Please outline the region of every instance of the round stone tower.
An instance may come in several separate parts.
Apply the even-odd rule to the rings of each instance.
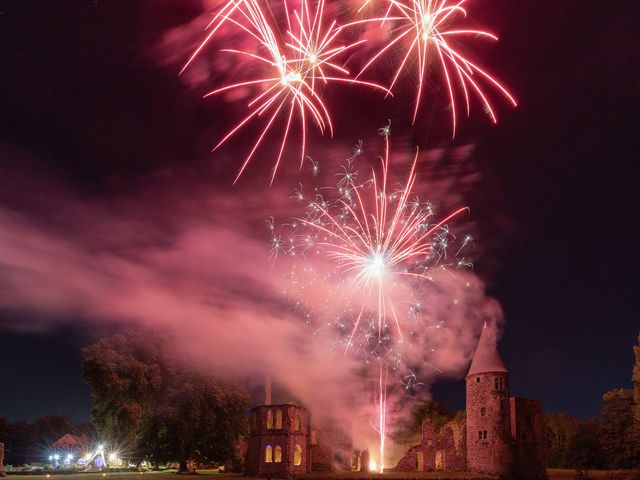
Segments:
[[[512,472],[513,465],[509,393],[508,372],[497,350],[495,330],[487,326],[486,321],[466,379],[466,409],[467,465],[469,470],[499,476],[509,476]]]

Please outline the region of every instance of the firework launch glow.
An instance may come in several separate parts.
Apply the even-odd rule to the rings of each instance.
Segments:
[[[239,122],[229,130],[215,146],[214,151],[251,122],[262,120],[262,126],[236,177],[236,182],[281,117],[284,125],[271,178],[272,182],[282,161],[291,132],[297,127],[300,137],[300,168],[304,162],[309,124],[313,123],[322,135],[327,131],[333,136],[334,127],[326,87],[337,82],[379,90],[390,96],[400,77],[414,65],[417,71],[417,90],[413,116],[415,122],[434,69],[438,68],[448,91],[452,123],[452,136],[456,133],[459,97],[463,97],[468,117],[470,113],[472,93],[476,95],[493,122],[497,122],[497,116],[483,85],[487,84],[516,105],[515,99],[500,82],[459,50],[458,43],[461,38],[498,40],[496,36],[484,30],[463,28],[456,26],[466,17],[465,0],[415,0],[409,1],[387,0],[383,16],[368,15],[362,12],[371,10],[369,1],[364,2],[353,14],[365,17],[349,19],[343,26],[327,10],[325,0],[300,0],[292,7],[293,0],[272,3],[259,0],[231,0],[225,2],[208,25],[208,34],[195,50],[182,69],[181,74],[200,55],[224,25],[249,38],[252,46],[243,49],[221,48],[221,52],[250,61],[242,81],[225,83],[207,93],[205,97],[250,90],[247,112]],[[370,40],[358,27],[377,23],[389,25],[389,36],[370,59],[362,59],[364,64],[356,76],[345,67],[345,52],[351,57],[364,56],[357,48]],[[378,83],[359,79],[382,56],[396,57],[399,50],[401,60],[390,72],[389,88]]]
[[[282,233],[271,218],[267,223],[271,231],[272,254],[274,258],[281,254],[302,259],[303,266],[293,266],[290,278],[291,286],[286,293],[294,303],[294,308],[316,332],[322,328],[336,332],[335,350],[345,355],[351,354],[376,368],[378,378],[376,400],[378,420],[371,422],[379,436],[379,470],[383,471],[386,430],[388,380],[390,372],[398,376],[405,389],[414,389],[418,383],[413,367],[407,359],[406,350],[412,348],[412,337],[417,329],[435,327],[421,324],[421,298],[426,288],[433,284],[435,271],[451,271],[472,266],[461,254],[472,238],[467,235],[458,241],[448,226],[468,209],[460,208],[439,219],[433,204],[421,201],[414,190],[417,176],[416,172],[419,156],[416,151],[407,179],[402,183],[393,183],[389,177],[390,151],[389,140],[390,124],[379,130],[385,142],[384,155],[379,158],[378,168],[371,168],[370,175],[361,180],[355,164],[362,151],[362,143],[358,144],[337,175],[336,186],[316,188],[311,199],[306,199],[301,186],[292,197],[305,203],[306,215],[283,226]],[[317,281],[321,275],[323,283],[336,285],[327,308],[314,311],[304,299]],[[303,260],[310,255],[325,257],[329,262],[327,272],[318,272],[305,265]],[[333,311],[336,304],[344,305],[341,311]],[[448,252],[453,246],[455,254]]]

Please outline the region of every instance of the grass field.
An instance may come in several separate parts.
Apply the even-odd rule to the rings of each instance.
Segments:
[[[199,471],[195,474],[183,474],[177,475],[172,471],[156,472],[133,473],[129,472],[105,473],[52,474],[22,475],[9,475],[9,479],[20,480],[255,480],[255,478],[244,477],[239,474],[225,473],[219,473],[215,471]],[[296,477],[300,480],[409,480],[434,479],[446,479],[450,480],[461,479],[489,479],[494,477],[462,472],[441,472],[389,472],[382,475],[371,473],[361,473],[357,472],[351,473],[312,473]]]
[[[616,475],[622,475],[626,478],[633,478],[634,471],[624,470],[609,470],[605,471],[593,470],[588,471],[589,476],[596,479],[615,478]],[[548,469],[547,471],[550,479],[557,480],[574,480],[576,475],[576,471],[567,469]]]
[[[9,478],[15,480],[256,480],[244,477],[239,474],[225,473],[220,473],[216,471],[199,471],[195,474],[186,474],[176,475],[174,471],[167,471],[163,472],[155,472],[133,473],[129,472],[107,473],[52,474],[24,475],[13,475],[9,474]],[[371,473],[361,473],[357,472],[351,473],[313,473],[299,476],[297,480],[410,480],[433,479],[453,480],[460,479],[489,479],[493,477],[463,472],[389,472],[382,475]],[[548,469],[549,480],[574,480],[576,474],[575,470]],[[632,471],[589,471],[589,475],[593,478],[598,479],[612,478],[612,475],[623,474],[632,479]]]

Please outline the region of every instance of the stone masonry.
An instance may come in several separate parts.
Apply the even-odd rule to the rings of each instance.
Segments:
[[[466,410],[464,419],[458,418],[446,424],[438,432],[431,421],[424,421],[421,443],[410,448],[398,464],[397,470],[425,471],[432,470],[463,470],[522,480],[541,480],[546,478],[542,407],[539,401],[509,396],[509,374],[497,350],[494,330],[488,328],[485,324],[466,379]]]
[[[309,417],[305,408],[292,404],[282,405],[261,405],[252,409],[250,420],[250,432],[244,468],[245,475],[284,478],[299,474],[308,472],[310,462],[308,446],[308,440],[310,428]]]
[[[0,477],[4,477],[5,476],[4,465],[4,443],[0,443]]]

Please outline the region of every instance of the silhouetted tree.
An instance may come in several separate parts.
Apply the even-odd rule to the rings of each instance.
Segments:
[[[79,424],[74,422],[70,415],[63,416],[50,416],[42,417],[31,423],[22,421],[10,422],[4,418],[0,418],[0,441],[5,442],[5,463],[15,465],[20,465],[43,461],[49,454],[52,444],[64,435],[70,433],[75,435],[83,434],[91,437],[91,432],[87,428],[86,424]]]
[[[157,462],[179,461],[181,470],[185,470],[189,459],[210,462],[223,462],[232,459],[238,437],[244,430],[248,396],[242,391],[217,381],[205,373],[196,371],[167,347],[160,337],[146,330],[132,329],[125,333],[106,338],[83,350],[83,363],[85,371],[85,380],[89,385],[94,404],[91,418],[102,436],[125,444],[133,460],[139,461],[147,459]]]
[[[20,465],[28,462],[26,452],[28,445],[27,441],[28,431],[28,424],[25,422],[10,422],[4,418],[0,418],[0,439],[5,445],[5,464]]]
[[[630,468],[636,465],[638,449],[638,441],[635,428],[634,417],[634,400],[633,389],[618,389],[605,393],[602,399],[606,402],[602,412],[602,434],[601,441],[608,468]]]
[[[566,414],[544,414],[545,440],[545,445],[547,457],[547,466],[559,468],[569,468],[573,467],[571,449],[573,438],[579,427],[579,420]]]
[[[248,404],[248,397],[241,392],[234,390],[215,381],[197,374],[190,374],[184,376],[166,392],[166,396],[159,405],[144,435],[145,448],[153,462],[162,463],[173,460],[179,461],[181,471],[187,471],[187,460],[192,459],[204,463],[221,463],[234,458],[236,452],[235,448],[238,437],[246,431],[244,417]]]
[[[84,378],[89,387],[93,402],[92,421],[101,437],[125,445],[127,450],[135,452],[140,441],[143,427],[148,416],[152,414],[152,407],[156,402],[166,385],[175,375],[175,368],[166,355],[162,340],[154,333],[140,329],[131,329],[124,333],[111,336],[83,349]]]
[[[586,469],[600,468],[604,465],[603,458],[603,454],[600,441],[600,437],[602,432],[601,426],[596,418],[592,418],[580,423],[575,433],[572,438],[570,450],[571,452],[571,462],[575,468]]]

